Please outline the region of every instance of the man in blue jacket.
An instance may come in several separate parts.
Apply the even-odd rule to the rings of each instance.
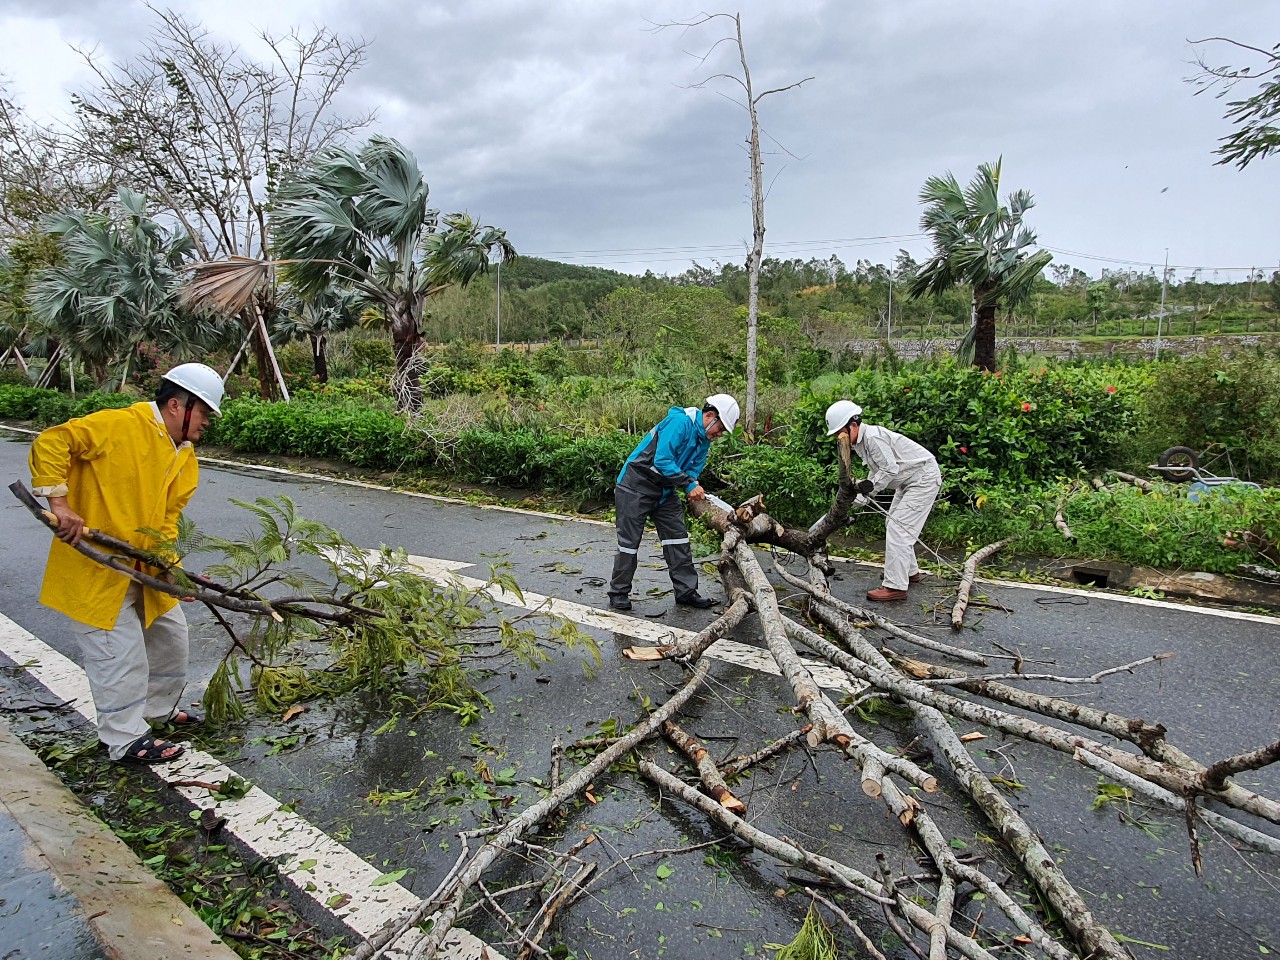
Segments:
[[[629,456],[618,477],[615,492],[617,548],[609,591],[609,607],[624,611],[633,608],[629,596],[638,562],[638,551],[647,518],[653,517],[678,604],[705,609],[716,603],[698,592],[698,576],[692,558],[689,534],[676,490],[683,489],[691,502],[706,498],[699,479],[712,440],[733,430],[739,417],[739,406],[731,395],[718,394],[708,397],[701,411],[696,408],[672,407],[666,417],[646,435]]]

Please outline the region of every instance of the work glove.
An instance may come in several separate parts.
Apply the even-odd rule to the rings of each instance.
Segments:
[[[865,506],[869,501],[869,497],[864,494],[860,493],[855,496],[853,503],[856,507]]]
[[[862,479],[855,484],[855,488],[859,494],[865,497],[869,497],[872,493],[874,489],[874,485],[870,479]]]

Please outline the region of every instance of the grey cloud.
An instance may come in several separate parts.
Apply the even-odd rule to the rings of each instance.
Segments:
[[[763,101],[770,242],[913,233],[920,217],[916,197],[925,177],[950,170],[965,182],[979,163],[1004,156],[1007,186],[1031,189],[1039,202],[1030,219],[1047,245],[1146,261],[1167,246],[1203,261],[1275,260],[1280,199],[1271,186],[1279,160],[1260,161],[1244,173],[1213,166],[1212,148],[1227,129],[1220,101],[1191,95],[1188,38],[1223,34],[1269,46],[1280,38],[1280,11],[1271,0],[1243,0],[1231,5],[1083,0],[1071,5],[995,0],[978,5],[929,0],[871,3],[801,0],[785,5],[755,1],[740,5],[756,91],[814,79]],[[465,208],[509,229],[524,250],[546,250],[733,245],[751,232],[744,142],[749,128],[732,83],[720,80],[688,88],[718,71],[737,73],[736,51],[722,45],[699,63],[728,24],[654,31],[652,24],[695,16],[699,7],[669,2],[418,3],[310,4],[281,0],[271,11],[370,40],[370,60],[342,96],[347,113],[380,106],[378,130],[401,139],[418,153],[440,207]],[[59,24],[95,34],[114,57],[147,31],[140,7],[72,0]],[[839,247],[842,256],[886,259],[902,244],[924,255],[919,241],[873,248]],[[218,15],[234,23],[222,4],[183,3],[193,17]],[[631,268],[683,269],[654,253],[636,259]],[[37,16],[34,3],[8,0],[0,11]],[[1080,263],[1096,274],[1102,262]]]

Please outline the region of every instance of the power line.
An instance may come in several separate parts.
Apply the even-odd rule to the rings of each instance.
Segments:
[[[1042,245],[1043,249],[1056,253],[1097,261],[1119,264],[1127,266],[1148,267],[1155,269],[1164,267],[1163,262],[1147,262],[1138,260],[1117,258],[1085,253],[1046,245]],[[1214,271],[1251,271],[1257,268],[1256,264],[1252,266],[1206,266],[1190,264],[1169,264],[1168,269]]]
[[[567,257],[582,259],[604,258],[614,262],[664,262],[669,259],[689,259],[689,256],[665,258],[650,255],[681,254],[712,254],[719,251],[745,251],[745,243],[729,244],[677,246],[662,246],[639,248],[608,248],[584,250],[553,250],[532,252],[527,255],[546,258]],[[767,249],[830,248],[883,245],[891,242],[923,239],[928,235],[918,234],[884,235],[823,240],[806,240],[770,242]]]

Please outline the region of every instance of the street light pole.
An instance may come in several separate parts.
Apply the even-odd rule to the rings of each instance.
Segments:
[[[1162,328],[1162,323],[1165,312],[1165,308],[1168,274],[1168,248],[1166,248],[1166,253],[1162,278],[1162,286],[1160,310],[1158,317],[1158,321],[1155,354],[1155,358],[1158,362],[1160,358]]]

